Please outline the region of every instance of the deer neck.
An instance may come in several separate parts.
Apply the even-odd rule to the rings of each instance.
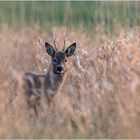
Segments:
[[[45,86],[46,84],[45,89],[48,90],[57,91],[62,87],[64,79],[65,79],[66,75],[66,73],[60,74],[55,74],[53,71],[52,64],[50,64],[50,66],[46,75],[45,82]]]

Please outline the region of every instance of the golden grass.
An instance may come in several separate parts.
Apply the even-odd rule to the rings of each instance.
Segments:
[[[67,75],[67,79],[63,87],[59,93],[55,98],[55,103],[54,112],[46,116],[40,111],[42,115],[39,119],[36,119],[32,113],[32,110],[29,111],[22,106],[23,100],[14,96],[16,91],[18,76],[26,71],[45,72],[50,59],[43,51],[40,44],[44,43],[48,39],[50,42],[50,38],[45,32],[39,34],[39,36],[42,40],[38,38],[38,32],[30,29],[26,29],[15,32],[10,31],[9,29],[3,26],[3,27],[0,31],[0,53],[1,51],[0,60],[0,113],[1,111],[0,119],[0,138],[140,138],[139,129],[140,131],[140,44],[140,29],[135,29],[127,31],[121,31],[112,37],[108,37],[105,35],[98,35],[92,36],[79,31],[70,31],[70,35],[68,45],[74,42],[77,42],[77,55],[79,56],[81,65],[83,71],[79,69],[75,63],[75,56],[69,62],[69,71]],[[64,28],[60,28],[57,33],[58,39],[58,44],[62,47],[62,37]],[[23,93],[19,90],[17,94],[20,95]]]

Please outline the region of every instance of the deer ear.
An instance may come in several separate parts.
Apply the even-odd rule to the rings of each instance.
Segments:
[[[72,45],[68,47],[65,51],[66,56],[69,57],[73,55],[76,49],[76,43],[73,43]]]
[[[51,56],[53,56],[55,54],[55,50],[54,50],[53,46],[51,46],[47,41],[45,44],[46,52]]]

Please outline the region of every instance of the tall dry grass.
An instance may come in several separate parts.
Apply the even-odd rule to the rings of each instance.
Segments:
[[[22,102],[22,98],[15,97],[18,76],[15,78],[15,72],[19,75],[27,71],[45,72],[50,60],[49,56],[46,55],[40,44],[44,43],[46,40],[51,41],[49,36],[45,33],[39,33],[30,29],[26,29],[15,32],[10,31],[7,27],[3,27],[0,31],[0,66],[0,113],[1,111],[0,120],[0,138],[140,138],[139,129],[140,131],[140,45],[140,29],[135,29],[127,31],[121,31],[110,37],[103,35],[98,35],[92,36],[79,31],[70,31],[70,36],[67,44],[69,45],[74,42],[77,42],[77,50],[76,54],[80,57],[80,67],[75,66],[75,56],[68,63],[69,67],[69,71],[67,75],[67,79],[63,87],[59,93],[55,98],[55,105],[53,113],[36,119],[32,113],[32,110],[28,110],[21,106]],[[62,46],[62,37],[64,28],[60,28],[57,32],[59,46]],[[18,90],[17,94],[19,95],[23,93]],[[17,109],[12,105],[16,105]]]

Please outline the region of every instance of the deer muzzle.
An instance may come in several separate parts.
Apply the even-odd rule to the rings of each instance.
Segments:
[[[62,66],[58,66],[57,68],[57,72],[58,74],[62,74],[64,71],[63,67]]]

